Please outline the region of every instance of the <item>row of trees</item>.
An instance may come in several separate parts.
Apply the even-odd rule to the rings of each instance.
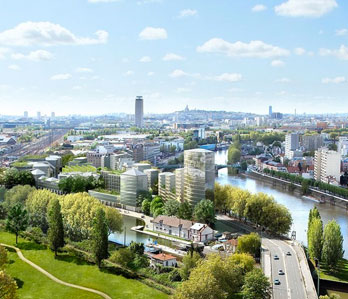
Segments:
[[[313,259],[323,262],[330,272],[336,270],[339,262],[343,257],[344,252],[343,249],[343,237],[341,233],[340,227],[336,221],[332,220],[327,223],[323,230],[323,225],[320,214],[316,207],[311,209],[309,214],[307,234],[308,249],[310,257]]]
[[[267,169],[263,169],[264,173],[268,174],[274,177],[286,180],[291,182],[292,183],[296,183],[301,184],[305,189],[307,185],[308,186],[317,188],[321,190],[330,192],[336,195],[341,196],[345,198],[348,198],[348,189],[336,186],[331,184],[325,183],[311,179],[306,179],[301,176],[297,175],[290,174],[285,172],[276,171]]]
[[[254,194],[242,189],[228,185],[223,186],[217,183],[215,185],[215,192],[214,196],[215,200],[215,207],[222,212],[227,212],[232,213],[240,219],[248,220],[256,225],[266,229],[275,234],[285,234],[289,232],[292,222],[292,218],[290,213],[286,207],[276,202],[273,197],[263,193],[258,193]]]

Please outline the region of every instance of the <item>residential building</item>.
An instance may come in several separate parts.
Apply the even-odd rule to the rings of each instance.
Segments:
[[[285,156],[289,159],[291,159],[291,151],[294,151],[298,149],[299,147],[299,134],[297,133],[290,133],[285,136]]]
[[[169,200],[176,199],[175,178],[175,174],[171,172],[163,172],[159,174],[159,194],[165,201]]]
[[[142,128],[143,126],[143,100],[142,96],[137,96],[135,102],[135,126],[139,128]]]
[[[128,206],[136,207],[136,201],[139,191],[144,191],[148,190],[147,175],[141,172],[134,168],[133,168],[125,172],[120,175],[120,181],[121,187],[120,191],[121,195],[121,204]]]
[[[213,190],[215,181],[215,161],[214,152],[203,149],[194,149],[190,150],[186,150],[184,153],[184,199],[189,201],[193,206],[197,204],[200,201],[206,198],[206,190],[208,189]]]
[[[160,145],[157,143],[146,143],[143,145],[143,149],[144,159],[142,160],[149,161],[155,164],[156,166],[156,157],[160,155]]]
[[[135,163],[134,162],[133,167],[142,172],[144,172],[144,170],[149,169],[151,169],[151,165],[147,163]]]
[[[338,183],[340,179],[341,169],[341,156],[339,152],[333,151],[326,148],[321,148],[315,152],[314,165],[314,179],[318,181],[325,182],[327,183],[330,179],[330,178],[334,178]]]
[[[181,219],[174,216],[169,216],[161,215],[156,217],[153,221],[153,230],[156,232],[160,232],[171,235],[186,239],[190,239],[190,232],[189,234],[190,228],[194,225],[193,221]]]
[[[119,193],[120,193],[121,185],[120,180],[121,182],[120,176],[120,172],[119,174],[108,171],[101,171],[101,176],[104,180],[105,184],[105,188],[108,190],[115,191]]]
[[[158,254],[154,254],[150,255],[150,265],[154,267],[156,267],[159,265],[166,267],[176,267],[177,265],[176,257],[173,256],[169,254],[164,253],[160,253]]]
[[[180,168],[175,170],[175,181],[176,199],[179,200],[181,203],[184,199],[184,168]]]
[[[339,152],[341,156],[348,156],[348,137],[346,136],[340,136],[338,142],[337,147],[337,151]]]
[[[104,155],[105,154],[93,152],[89,152],[86,154],[87,162],[89,163],[95,167],[98,168],[102,166],[102,159]]]
[[[197,223],[195,223],[190,229],[189,233],[190,235],[190,239],[194,242],[204,242],[209,241],[214,239],[214,230],[210,228],[207,224]]]
[[[148,183],[148,188],[151,189],[149,188],[153,189],[154,185],[159,182],[158,181],[159,170],[157,169],[145,169],[143,172],[147,175]]]
[[[305,149],[307,151],[314,151],[318,149],[323,146],[323,138],[320,134],[316,134],[314,135],[303,135],[302,138],[302,145]]]

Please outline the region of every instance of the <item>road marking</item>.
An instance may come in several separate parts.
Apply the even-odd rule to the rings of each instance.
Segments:
[[[287,267],[286,269],[285,255],[282,251],[281,247],[272,241],[273,240],[267,239],[278,248],[283,255],[283,261],[285,276],[284,274],[287,286],[287,288],[288,298],[291,299],[291,291],[289,285],[288,278]]]

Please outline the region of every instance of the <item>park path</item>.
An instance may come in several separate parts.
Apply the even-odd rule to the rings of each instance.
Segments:
[[[106,299],[112,299],[111,297],[104,293],[100,291],[93,289],[73,284],[65,282],[57,278],[39,266],[24,257],[20,249],[16,247],[9,245],[1,243],[2,246],[14,249],[18,255],[20,259],[28,264],[57,283],[70,287],[94,293],[101,296]]]

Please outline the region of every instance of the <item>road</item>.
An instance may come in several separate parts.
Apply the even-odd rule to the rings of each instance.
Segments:
[[[274,299],[282,299],[286,298],[293,299],[303,299],[307,298],[304,281],[302,275],[302,273],[299,262],[298,257],[292,245],[285,241],[274,239],[263,238],[262,243],[263,247],[266,247],[269,251],[270,256],[271,260],[271,276],[273,289],[273,293]],[[279,279],[281,285],[275,285],[274,282],[275,279]],[[278,272],[280,270],[284,271],[285,275],[279,275]],[[276,254],[279,258],[279,260],[275,260],[274,257]],[[290,256],[287,255],[287,252],[290,252]]]

